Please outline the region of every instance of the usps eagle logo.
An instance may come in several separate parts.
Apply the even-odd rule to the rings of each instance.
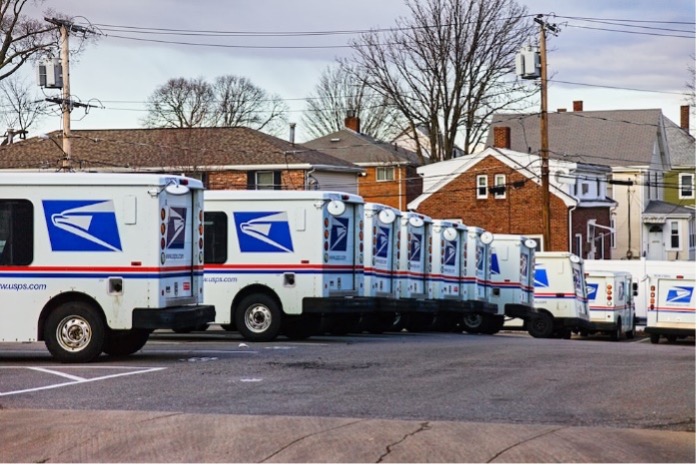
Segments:
[[[113,200],[43,200],[42,203],[52,251],[95,252],[120,252],[122,249]]]
[[[343,252],[347,250],[347,242],[349,231],[349,219],[345,218],[333,217],[332,220],[330,236],[330,251],[339,252]]]
[[[445,266],[456,266],[456,251],[457,249],[455,241],[446,241],[443,251],[443,255],[442,259]]]
[[[167,226],[167,242],[166,244],[168,249],[184,249],[186,228],[187,208],[183,207],[169,207],[169,216]]]
[[[674,304],[687,304],[691,303],[692,296],[694,287],[677,286],[669,288],[666,302]]]
[[[423,238],[421,234],[413,233],[411,231],[409,238],[409,252],[408,257],[409,261],[420,261],[421,257],[422,243],[422,238]]]
[[[535,268],[534,283],[535,287],[549,287],[549,281],[546,269]],[[541,266],[537,264],[536,266]]]
[[[390,232],[389,228],[383,227],[379,227],[377,231],[376,244],[376,251],[375,256],[379,258],[387,258],[388,254],[389,246],[389,238]]]
[[[244,253],[290,253],[294,251],[287,212],[233,212],[240,251]]]
[[[590,300],[595,300],[598,292],[599,284],[593,283],[595,284],[592,284],[588,283],[586,288],[587,290],[587,298]]]
[[[490,268],[492,274],[500,274],[501,272],[498,257],[496,253],[492,253],[491,255],[491,259]]]

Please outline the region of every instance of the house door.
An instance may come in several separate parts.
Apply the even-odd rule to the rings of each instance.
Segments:
[[[663,233],[662,226],[658,225],[654,225],[649,229],[648,240],[648,250],[646,259],[651,260],[664,260],[664,254]]]

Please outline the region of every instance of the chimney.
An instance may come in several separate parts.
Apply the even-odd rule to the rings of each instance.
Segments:
[[[511,149],[510,131],[511,131],[510,127],[494,127],[494,142],[493,144],[495,148]]]
[[[688,105],[682,105],[680,108],[680,128],[684,130],[685,132],[689,133],[689,124],[690,106]]]
[[[559,113],[563,113],[567,111],[567,109],[565,108],[558,108],[557,111]]]
[[[582,112],[583,110],[583,101],[581,100],[577,100],[579,101],[573,101],[573,111],[576,112]]]
[[[360,122],[359,117],[355,116],[355,111],[351,110],[347,112],[347,116],[344,121],[345,127],[358,133],[360,133]]]

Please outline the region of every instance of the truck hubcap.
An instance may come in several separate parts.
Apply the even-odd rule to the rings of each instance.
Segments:
[[[76,352],[82,350],[89,344],[92,333],[89,323],[79,316],[68,316],[62,320],[58,327],[56,332],[57,340],[62,348],[70,352]]]
[[[245,315],[245,323],[247,328],[255,332],[263,332],[270,327],[272,320],[272,315],[270,311],[266,306],[257,304],[248,309]]]

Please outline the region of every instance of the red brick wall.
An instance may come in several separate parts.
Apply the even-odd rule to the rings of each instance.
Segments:
[[[395,181],[377,181],[376,176],[376,167],[365,167],[366,177],[359,177],[358,193],[368,202],[385,204],[403,210],[407,210],[407,204],[422,193],[422,180],[417,174],[415,167],[409,167],[402,166],[394,168]]]
[[[471,169],[432,195],[419,206],[418,211],[434,218],[461,218],[465,224],[479,226],[494,233],[505,233],[530,235],[543,234],[543,222],[540,186],[520,173],[492,157],[487,157]],[[569,251],[568,209],[559,197],[551,195],[550,202],[551,245],[553,251]],[[493,193],[488,193],[487,199],[476,199],[476,175],[488,175],[488,187],[493,187],[495,174],[505,174],[507,186],[505,199],[495,199]],[[523,185],[519,188],[512,185],[518,181]]]
[[[581,256],[587,258],[592,246],[586,242],[587,238],[587,220],[594,220],[597,225],[610,226],[610,212],[609,208],[598,207],[596,208],[577,208],[572,213],[572,229],[571,238],[574,239],[576,234],[581,234],[583,241],[583,250]],[[597,241],[597,251],[594,259],[611,259],[611,237],[607,230],[597,229],[594,235],[605,235],[605,242]],[[604,248],[604,257],[602,254],[602,245]]]
[[[208,179],[207,188],[214,190],[234,189],[243,190],[247,188],[247,171],[222,171],[220,172],[208,172]],[[305,171],[301,170],[281,171],[282,190],[301,190],[305,189]]]

